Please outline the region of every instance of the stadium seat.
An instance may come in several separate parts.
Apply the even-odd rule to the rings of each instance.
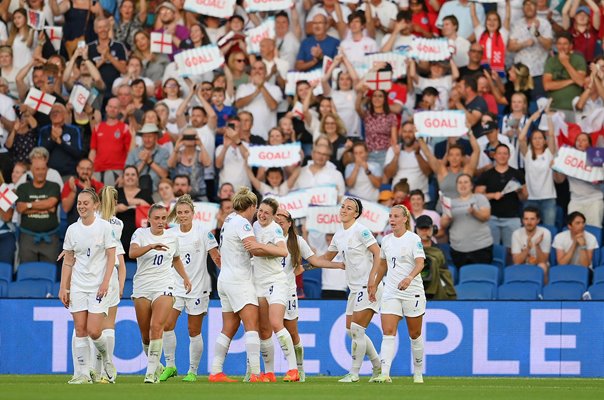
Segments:
[[[137,263],[132,261],[127,261],[129,262],[125,262],[126,270],[126,280],[130,280],[132,281],[137,269]]]
[[[604,283],[604,268],[598,268],[593,271],[593,284]]]
[[[45,280],[25,280],[21,281],[11,282],[8,286],[8,294],[7,292],[9,298],[46,298],[51,290],[51,283]]]
[[[461,283],[455,287],[457,295],[458,300],[496,300],[496,287],[492,283],[486,282],[467,282],[465,283]]]
[[[321,297],[321,284],[316,281],[312,279],[304,279],[304,290],[305,298],[308,299],[320,299]]]
[[[53,298],[58,298],[59,296],[59,294],[61,282],[57,282],[53,285],[52,289],[51,294]]]
[[[438,243],[436,246],[444,253],[446,262],[449,265],[454,265],[451,255],[450,250],[450,245],[447,243]]]
[[[468,282],[489,282],[498,287],[499,279],[499,268],[493,265],[487,264],[469,264],[460,268],[459,275],[459,282],[460,284]]]
[[[455,265],[451,264],[450,263],[447,267],[451,274],[453,281],[453,283],[454,285],[458,283],[459,272],[457,267]]]
[[[556,249],[552,248],[550,252],[549,259],[549,263],[551,268],[552,267],[558,265],[557,258]],[[552,240],[553,242],[553,237]]]
[[[7,297],[8,286],[8,282],[4,280],[0,280],[0,298]]]
[[[133,284],[132,280],[126,280],[124,284],[124,288],[122,296],[123,299],[130,299],[130,298],[132,295],[133,288]]]
[[[581,283],[577,282],[558,282],[554,283],[550,283],[543,288],[543,300],[581,300],[585,289]]]
[[[539,267],[535,265],[521,264],[508,266],[504,270],[504,283],[521,282],[529,282],[534,283],[538,285],[539,289],[543,286],[544,278],[544,274],[543,270]]]
[[[4,281],[7,283],[12,281],[13,269],[13,268],[10,264],[6,263],[0,263],[0,281]]]
[[[550,268],[549,273],[549,283],[566,282],[574,282],[582,284],[584,292],[587,289],[589,281],[589,269],[585,267],[577,265],[560,265]]]
[[[602,247],[601,247],[594,249],[592,259],[592,264],[594,268],[595,268],[604,264],[604,251]]]
[[[538,300],[540,295],[540,288],[533,282],[513,282],[509,283],[505,283],[498,288],[498,300]]]
[[[507,251],[505,246],[497,244],[493,244],[493,260],[492,264],[497,266],[502,270],[507,265],[506,261],[507,255]],[[499,277],[501,278],[502,274],[500,273]]]
[[[555,236],[559,231],[555,225],[541,224],[539,225],[549,230],[551,234],[551,236],[552,242]]]
[[[16,281],[31,280],[46,280],[52,283],[56,282],[57,272],[57,268],[55,264],[44,262],[28,262],[19,265],[17,269]]]
[[[604,300],[604,282],[592,285],[588,290],[590,294],[592,300]]]

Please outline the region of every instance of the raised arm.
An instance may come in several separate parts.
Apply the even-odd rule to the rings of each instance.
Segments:
[[[470,155],[470,159],[468,164],[464,168],[464,172],[470,176],[474,176],[479,160],[481,151],[476,138],[473,134],[472,130],[469,128],[468,136],[472,150],[472,154]]]
[[[474,2],[470,2],[470,13],[472,21],[473,27],[476,28],[480,26],[481,24],[476,12],[476,3]],[[508,4],[509,6],[509,3],[510,2],[506,1]],[[510,11],[506,9],[507,13],[508,12]]]

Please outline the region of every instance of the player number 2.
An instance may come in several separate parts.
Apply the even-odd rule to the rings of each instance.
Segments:
[[[360,292],[358,293],[357,302],[361,302],[363,298],[363,292]]]
[[[154,266],[158,266],[162,264],[163,260],[163,255],[159,254],[160,255],[156,254],[155,256],[154,254],[153,264]]]

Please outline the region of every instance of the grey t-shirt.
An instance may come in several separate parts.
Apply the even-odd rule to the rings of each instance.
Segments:
[[[451,247],[455,250],[461,252],[467,252],[474,251],[485,248],[493,244],[493,238],[488,223],[480,221],[469,213],[469,208],[472,204],[476,208],[490,208],[490,203],[484,195],[480,194],[475,194],[467,200],[458,199],[452,199],[452,215],[453,219],[449,231]]]

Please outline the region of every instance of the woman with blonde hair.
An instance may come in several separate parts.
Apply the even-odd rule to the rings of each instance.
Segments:
[[[159,380],[164,381],[177,375],[175,359],[177,341],[174,330],[177,320],[184,309],[188,315],[189,349],[189,371],[182,381],[189,382],[197,381],[197,372],[203,351],[204,345],[201,334],[203,318],[207,314],[211,289],[211,280],[207,267],[207,258],[208,254],[219,268],[221,263],[217,242],[213,234],[204,227],[202,223],[193,220],[195,209],[191,196],[185,194],[178,199],[168,218],[169,222],[175,221],[180,225],[175,229],[178,239],[181,256],[187,274],[191,279],[193,290],[187,294],[183,279],[174,271],[173,276],[175,284],[175,300],[165,325],[163,335],[166,366]]]
[[[383,238],[380,256],[380,263],[372,269],[369,275],[368,292],[371,300],[376,301],[378,288],[384,276],[384,292],[381,305],[381,316],[383,335],[381,348],[382,370],[380,375],[373,381],[380,383],[391,383],[390,368],[395,355],[395,338],[400,320],[405,317],[411,344],[411,351],[413,356],[414,376],[414,383],[423,383],[422,373],[424,350],[424,342],[421,336],[422,321],[426,306],[425,293],[421,273],[424,267],[425,255],[421,239],[418,235],[411,231],[410,222],[412,218],[408,209],[402,205],[395,205],[390,209],[389,222],[392,232]]]
[[[137,270],[133,280],[133,292],[132,296],[143,344],[143,348],[148,357],[148,363],[145,374],[144,383],[158,383],[163,370],[160,360],[163,344],[163,330],[174,302],[174,296],[176,289],[172,267],[182,279],[185,293],[189,293],[192,289],[192,285],[181,259],[178,238],[174,230],[167,230],[168,212],[162,204],[153,204],[150,208],[148,214],[149,227],[137,229],[132,236],[129,252],[130,258],[137,260]]]

